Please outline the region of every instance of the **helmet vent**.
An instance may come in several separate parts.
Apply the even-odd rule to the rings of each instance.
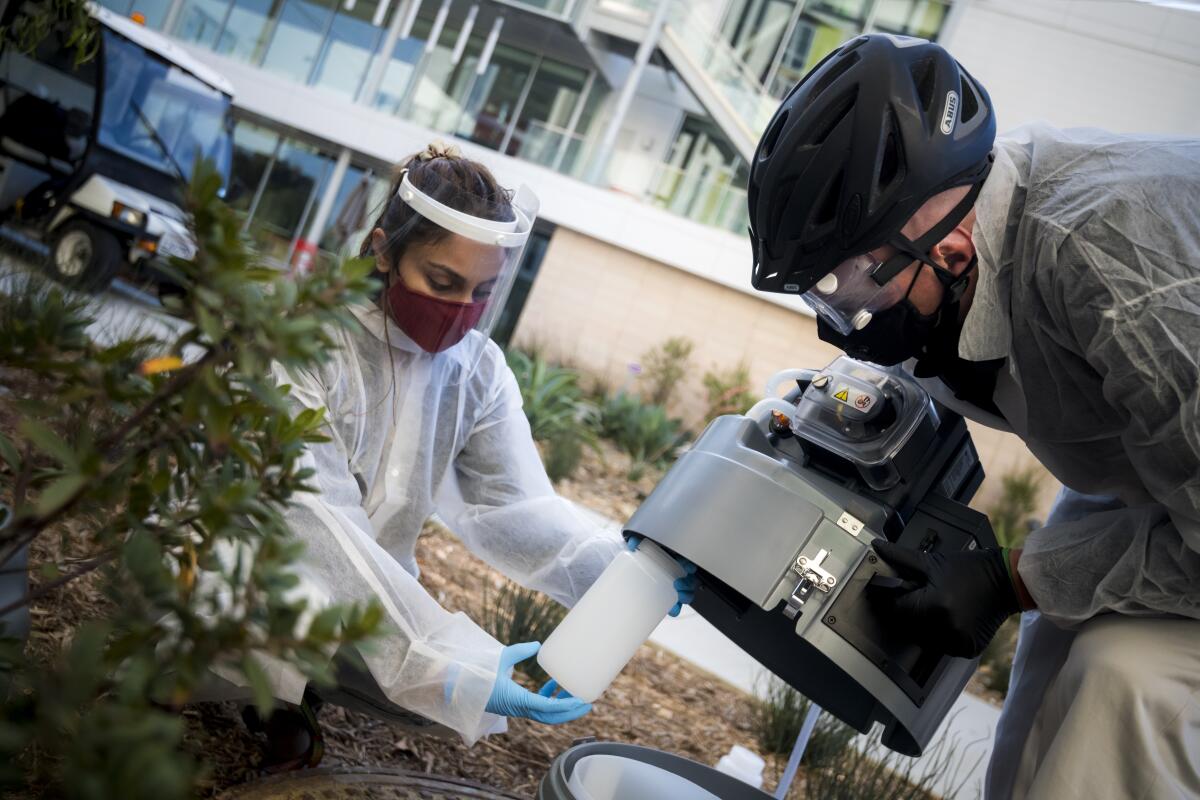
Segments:
[[[878,188],[882,190],[888,187],[895,178],[899,170],[900,162],[896,140],[894,132],[888,132],[881,156],[880,166],[878,176]]]
[[[873,215],[893,202],[898,191],[902,189],[905,178],[905,165],[902,141],[894,109],[890,109],[884,120],[883,130],[881,134],[876,180],[868,199],[868,214]]]
[[[772,217],[768,230],[777,231],[781,229],[782,221],[793,193],[797,180],[793,178],[780,183],[775,192],[771,209]]]
[[[811,105],[821,94],[842,75],[861,60],[861,56],[854,52],[843,52],[832,62],[812,87],[808,101]]]
[[[914,62],[910,66],[910,73],[914,83],[919,101],[924,111],[929,112],[933,102],[936,67],[936,60],[932,57],[926,57]]]
[[[974,117],[980,108],[976,92],[975,87],[970,80],[963,76],[960,94],[962,98],[962,103],[960,113],[960,123],[966,123]]]
[[[839,208],[839,203],[844,175],[844,170],[842,170],[827,184],[825,194],[817,211],[813,216],[811,222],[812,226],[821,226],[831,223],[836,219]]]
[[[767,159],[771,156],[787,122],[790,112],[784,109],[782,113],[778,114],[771,128],[763,139],[759,151],[758,157],[761,159]]]
[[[822,145],[832,132],[849,114],[853,109],[857,95],[857,91],[850,91],[828,107],[819,117],[812,122],[805,142],[810,145]]]

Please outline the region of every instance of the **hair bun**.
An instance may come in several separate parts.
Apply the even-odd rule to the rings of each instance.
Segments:
[[[432,142],[421,152],[416,157],[421,161],[426,161],[438,158],[457,159],[462,158],[461,150],[455,145],[447,143],[440,139]]]

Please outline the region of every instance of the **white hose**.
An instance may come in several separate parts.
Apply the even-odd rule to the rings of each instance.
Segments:
[[[809,708],[789,758],[787,765],[774,794],[775,800],[782,800],[786,797],[797,771],[818,718],[823,710],[816,704],[810,702]]]
[[[809,369],[800,369],[794,368],[780,371],[771,377],[767,382],[765,392],[765,396],[769,398],[775,398],[779,386],[787,382],[793,382],[797,380],[810,380],[817,374],[815,370]]]

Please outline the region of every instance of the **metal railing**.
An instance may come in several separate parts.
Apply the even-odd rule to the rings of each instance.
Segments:
[[[523,9],[539,14],[564,21],[572,20],[578,7],[584,5],[580,0],[496,0],[501,4]]]
[[[682,0],[671,0],[671,5],[667,20],[668,31],[696,65],[700,66],[755,138],[763,132],[779,104],[778,98],[772,96],[717,29],[713,21],[703,14],[699,5]]]
[[[541,121],[533,121],[522,133],[517,157],[574,177],[581,177],[591,151],[591,141],[586,137],[565,128]]]
[[[688,168],[680,168],[670,164],[663,163],[658,166],[645,199],[657,206],[706,225],[722,228],[738,234],[744,233],[748,226],[747,201],[747,189],[735,185],[735,175],[728,167],[705,165]]]

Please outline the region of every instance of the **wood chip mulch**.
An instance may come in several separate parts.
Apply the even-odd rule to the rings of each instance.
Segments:
[[[563,726],[547,726],[523,720],[510,720],[508,733],[490,737],[468,749],[460,740],[424,736],[358,713],[327,706],[320,711],[327,753],[321,766],[379,766],[458,776],[531,798],[553,759],[578,739],[587,737],[654,747],[712,765],[736,743],[755,748],[749,696],[656,646],[646,644],[584,719]],[[233,703],[206,703],[185,710],[189,726],[188,747],[213,767],[206,785],[209,795],[257,777],[258,740],[244,728]],[[499,582],[498,574],[474,557],[450,532],[429,526],[417,545],[423,583],[445,608],[478,617],[485,582]],[[772,785],[783,765],[776,762],[770,766]]]

